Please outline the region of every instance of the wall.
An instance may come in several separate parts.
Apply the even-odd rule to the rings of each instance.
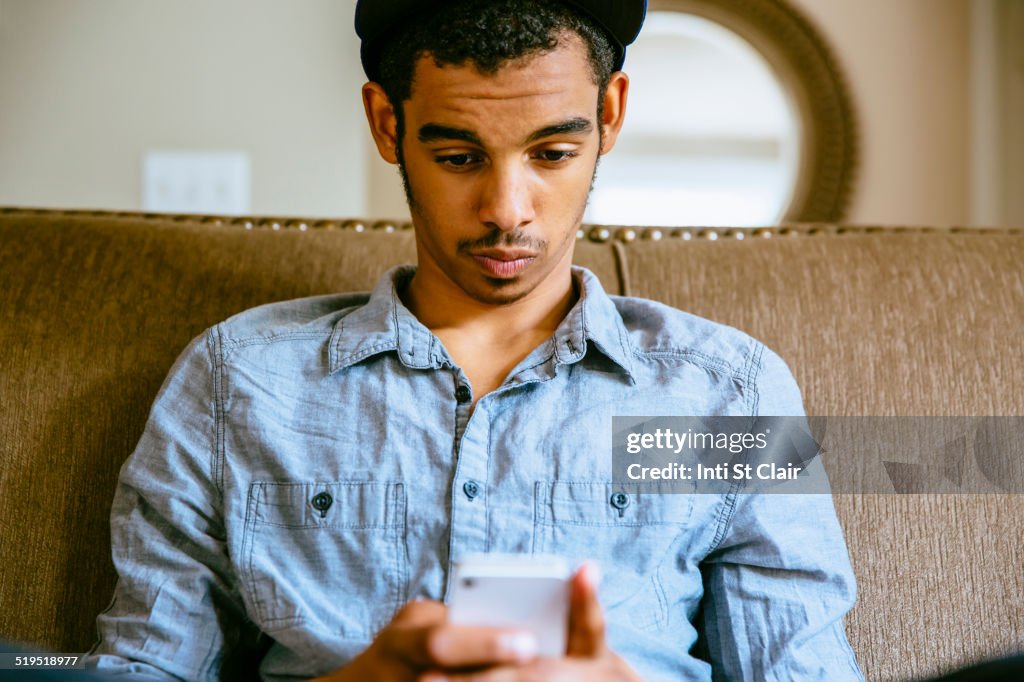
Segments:
[[[971,54],[971,213],[972,223],[996,225],[1005,224],[1024,225],[1024,40],[1024,3],[1019,0],[973,0],[971,7],[972,29]]]
[[[847,219],[858,223],[950,225],[966,223],[968,215],[967,137],[969,0],[789,0],[810,18],[832,45],[845,70],[859,116],[862,144],[858,184]]]
[[[139,209],[142,153],[149,149],[245,150],[252,162],[252,212],[315,215],[358,215],[366,212],[366,134],[358,88],[362,83],[357,43],[350,37],[355,0],[240,0],[152,2],[133,0],[0,0],[0,204]]]

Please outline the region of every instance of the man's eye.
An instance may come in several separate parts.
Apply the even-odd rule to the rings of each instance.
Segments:
[[[460,154],[440,156],[436,157],[436,163],[453,168],[466,168],[480,161],[479,156],[475,154],[464,153]]]
[[[538,158],[544,161],[553,163],[567,160],[578,155],[576,152],[567,150],[545,150],[538,153]]]

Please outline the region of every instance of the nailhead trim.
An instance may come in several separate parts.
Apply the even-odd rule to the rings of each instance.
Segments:
[[[948,228],[902,226],[854,225],[839,225],[815,223],[752,228],[698,227],[656,227],[583,225],[577,232],[577,240],[588,240],[599,244],[614,241],[629,244],[645,241],[680,240],[731,240],[785,238],[801,238],[873,234],[913,234],[946,233],[982,236],[1001,235],[1024,236],[1024,228],[975,228],[959,226]],[[182,223],[194,223],[218,226],[236,225],[248,230],[292,231],[347,230],[361,232],[369,231],[391,233],[412,231],[413,227],[409,221],[351,219],[194,215],[98,210],[79,210],[12,207],[0,207],[0,215],[63,215],[74,217],[143,220]]]

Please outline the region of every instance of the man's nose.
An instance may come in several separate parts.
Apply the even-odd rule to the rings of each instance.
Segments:
[[[479,200],[479,219],[485,224],[503,231],[512,231],[533,221],[535,216],[530,178],[526,169],[515,167],[492,167],[484,182]]]

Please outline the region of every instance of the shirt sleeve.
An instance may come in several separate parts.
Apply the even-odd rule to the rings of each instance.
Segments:
[[[844,632],[843,618],[855,601],[855,582],[846,547],[830,494],[786,493],[736,493],[731,499],[731,511],[719,543],[701,564],[705,591],[702,626],[704,642],[715,680],[864,680]],[[757,383],[757,416],[803,416],[801,394],[787,366],[775,353],[762,347],[761,369]],[[810,476],[827,477],[819,457],[806,470]]]
[[[257,663],[258,630],[247,620],[231,571],[220,504],[221,492],[218,482],[217,413],[217,376],[214,364],[216,329],[193,341],[176,362],[157,397],[137,448],[121,469],[111,513],[112,556],[118,579],[111,605],[97,618],[98,640],[87,660],[87,666],[144,679],[243,679],[255,676],[243,666]]]

